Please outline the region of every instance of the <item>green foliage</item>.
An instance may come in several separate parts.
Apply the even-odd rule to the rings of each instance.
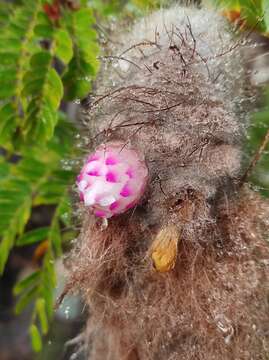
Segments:
[[[269,0],[210,0],[204,2],[209,2],[214,5],[218,8],[225,10],[229,12],[238,12],[240,19],[245,21],[248,27],[264,33],[269,33]]]
[[[42,254],[37,270],[21,281],[14,287],[14,293],[18,298],[14,312],[19,313],[32,302],[33,306],[32,319],[29,330],[34,350],[39,352],[42,346],[41,335],[47,333],[49,321],[53,313],[54,290],[56,283],[54,261],[61,255],[64,241],[73,235],[70,230],[70,208],[69,187],[74,181],[74,172],[68,168],[62,169],[62,161],[77,156],[74,141],[76,130],[64,113],[60,112],[60,106],[64,102],[86,96],[90,89],[92,81],[98,69],[97,57],[99,50],[96,31],[94,29],[95,19],[90,6],[84,1],[78,2],[76,7],[72,7],[68,1],[23,0],[19,2],[0,3],[0,23],[1,27],[0,42],[0,141],[1,145],[0,166],[0,275],[4,270],[10,252],[14,246],[36,245]],[[32,216],[40,206],[54,208],[49,225],[36,228],[30,227]]]
[[[0,191],[0,207],[3,213],[1,214],[0,221],[0,231],[2,238],[0,245],[0,272],[2,273],[10,251],[14,244],[16,236],[22,234],[25,226],[29,219],[31,208],[31,189],[28,183],[21,179],[10,177],[1,183],[1,188],[4,189]]]
[[[32,346],[35,351],[38,352],[42,349],[42,342],[39,330],[38,330],[37,326],[33,325],[31,325],[30,328],[30,333],[32,341]]]
[[[61,113],[53,138],[45,145],[22,150],[20,160],[15,164],[8,164],[8,174],[1,180],[0,205],[2,211],[0,219],[0,232],[2,236],[0,247],[0,268],[2,272],[10,250],[14,246],[25,246],[31,244],[45,245],[45,254],[39,269],[15,286],[14,293],[19,297],[15,309],[15,313],[20,313],[30,302],[34,302],[31,326],[38,322],[42,335],[48,331],[46,324],[52,316],[54,290],[56,283],[54,271],[54,260],[61,255],[63,238],[69,230],[67,230],[66,214],[70,211],[68,191],[68,185],[73,182],[74,174],[71,170],[61,170],[61,159],[72,155],[73,148],[71,142],[74,135],[74,130]],[[54,205],[54,212],[49,226],[37,228],[29,231],[25,231],[29,218],[34,213],[36,206]],[[44,304],[44,310],[42,311],[41,304]]]
[[[249,129],[247,142],[246,147],[247,152],[252,158],[260,146],[268,131],[269,127],[269,89],[267,89],[264,97],[264,101],[265,105],[263,109],[252,116],[251,125]],[[269,144],[267,144],[257,165],[254,172],[251,177],[252,183],[256,185],[260,192],[265,196],[269,197],[269,148]]]
[[[49,7],[46,14],[42,0],[24,0],[22,6],[16,6],[11,13],[0,39],[2,44],[0,52],[0,78],[1,82],[0,97],[2,104],[0,111],[1,116],[0,139],[7,149],[19,149],[25,145],[40,142],[44,143],[52,137],[58,120],[57,110],[63,97],[65,86],[65,96],[70,100],[84,96],[89,92],[91,79],[99,68],[96,58],[98,50],[96,33],[93,28],[94,20],[90,9],[86,6],[74,11],[66,6],[59,7],[60,14],[57,22],[49,17]],[[56,71],[54,66],[60,62],[62,71]]]
[[[97,43],[96,34],[94,30],[89,27],[89,18],[93,23],[93,15],[91,9],[82,9],[71,14],[73,15],[64,16],[63,20],[72,39],[74,44],[74,56],[70,63],[70,65],[63,75],[63,81],[66,91],[66,96],[68,100],[76,98],[80,98],[86,96],[90,89],[90,78],[95,75],[98,68],[98,62],[95,56],[98,54],[99,50]]]

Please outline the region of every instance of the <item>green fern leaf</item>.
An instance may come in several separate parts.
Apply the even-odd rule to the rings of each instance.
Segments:
[[[54,37],[55,45],[55,54],[58,59],[62,61],[65,65],[69,63],[73,56],[73,45],[72,40],[68,32],[64,29],[58,29],[55,33]]]
[[[40,276],[41,274],[40,270],[36,270],[38,271],[35,271],[25,278],[17,283],[14,288],[13,291],[14,295],[19,295],[28,288],[31,288],[37,285],[40,280]]]
[[[40,228],[24,233],[23,235],[16,240],[16,246],[23,246],[35,243],[40,242],[44,240],[48,237],[49,233],[49,228],[47,227],[40,227]]]
[[[38,286],[35,286],[31,288],[26,290],[21,297],[20,297],[15,306],[15,312],[17,315],[21,313],[36,297],[38,294]]]
[[[32,324],[29,330],[29,331],[32,343],[32,346],[35,352],[40,352],[42,348],[42,341],[41,336],[38,329],[36,325]]]
[[[74,47],[74,56],[71,61],[68,68],[65,72],[63,77],[63,81],[66,92],[66,98],[69,100],[85,97],[91,88],[91,81],[96,74],[99,68],[99,62],[97,59],[99,52],[99,48],[97,44],[97,33],[93,30],[94,20],[92,12],[89,8],[83,8],[78,11],[72,13],[65,16],[66,25],[69,32],[73,39]]]
[[[3,144],[7,143],[15,131],[16,129],[16,110],[13,103],[7,103],[0,108],[0,143]]]
[[[30,56],[37,50],[37,45],[34,41],[34,36],[33,29],[37,20],[37,15],[40,9],[40,1],[29,0],[23,2],[23,6],[17,6],[8,19],[7,23],[0,36],[0,78],[1,84],[0,95],[0,99],[6,99],[9,104],[3,104],[0,110],[1,116],[0,139],[4,145],[16,130],[16,126],[20,123],[18,119],[21,117],[22,96],[21,92],[23,87],[22,80],[28,65]],[[6,114],[7,110],[7,105],[9,110],[8,114]]]
[[[46,306],[44,298],[38,298],[36,302],[36,309],[39,319],[42,332],[44,335],[47,334],[48,330],[48,321],[46,311]]]
[[[2,237],[0,244],[0,274],[2,273],[9,254],[10,249],[13,247],[17,235],[22,233],[31,213],[31,189],[28,183],[22,180],[6,179],[1,184],[3,190],[0,191],[0,207],[1,211],[0,220],[0,234]]]
[[[52,57],[50,53],[45,50],[36,54],[35,54],[31,60],[31,70],[24,78],[24,84],[23,95],[31,100],[26,110],[26,115],[24,123],[24,135],[28,140],[41,141],[45,141],[51,138],[54,132],[54,128],[58,119],[58,115],[57,111],[63,94],[63,88],[61,80],[57,72],[51,66]],[[34,76],[33,74],[38,74]]]

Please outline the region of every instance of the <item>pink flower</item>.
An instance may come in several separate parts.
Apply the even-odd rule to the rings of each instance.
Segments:
[[[126,211],[136,205],[143,194],[148,177],[148,170],[144,160],[135,150],[124,147],[123,143],[112,142],[99,146],[95,152],[89,156],[77,179],[77,184],[79,191],[81,200],[87,206],[93,209],[94,214],[99,217],[108,218]]]

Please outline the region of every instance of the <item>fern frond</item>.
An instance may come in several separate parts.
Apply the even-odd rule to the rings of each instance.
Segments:
[[[0,274],[3,273],[4,267],[8,257],[10,249],[13,247],[17,235],[23,233],[26,224],[30,216],[32,200],[31,199],[31,189],[28,183],[22,180],[11,178],[1,182],[0,201],[1,216],[0,217],[0,234],[3,236],[0,244]]]
[[[99,52],[99,48],[97,44],[97,34],[93,27],[95,21],[91,9],[87,8],[82,8],[78,11],[74,12],[71,14],[65,14],[64,21],[71,37],[73,42],[73,47],[74,55],[70,63],[63,76],[63,83],[66,90],[66,98],[69,100],[85,97],[91,89],[91,80],[96,74],[99,68],[99,63],[97,59]]]
[[[41,8],[40,1],[29,0],[24,2],[22,6],[18,6],[11,14],[0,36],[0,79],[1,83],[0,98],[3,102],[0,112],[1,116],[0,139],[2,144],[7,143],[16,130],[16,128],[20,123],[20,119],[23,113],[24,104],[22,98],[23,78],[28,66],[30,57],[38,49],[38,45],[34,40],[34,28],[37,22],[37,15]]]

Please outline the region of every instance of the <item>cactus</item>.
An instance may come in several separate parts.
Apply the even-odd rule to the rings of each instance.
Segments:
[[[147,174],[143,164],[143,176],[139,177],[139,196],[135,196],[136,207],[117,216],[107,208],[112,200],[121,201],[118,188],[107,195],[104,179],[107,169],[102,174],[100,193],[106,201],[86,198],[85,187],[91,180],[87,178],[83,184],[89,160],[83,169],[79,179],[79,185],[85,204],[102,211],[109,220],[105,229],[82,202],[83,222],[80,238],[73,252],[69,288],[79,289],[83,294],[91,313],[84,338],[90,343],[89,359],[131,360],[196,359],[265,359],[268,354],[268,270],[268,250],[263,241],[268,223],[269,208],[266,202],[240,182],[243,172],[241,143],[248,125],[247,112],[255,100],[255,91],[249,88],[245,68],[245,52],[253,46],[247,36],[237,37],[220,16],[207,10],[175,6],[167,10],[156,12],[136,24],[129,33],[124,32],[118,41],[124,46],[105,58],[102,74],[97,85],[98,92],[90,99],[85,118],[91,135],[91,152],[103,143],[109,150],[112,143],[121,143],[124,149],[120,162],[129,164],[129,148],[144,155],[149,175],[144,195],[138,203]],[[125,177],[120,184],[125,186]],[[103,157],[100,166],[106,161]]]

